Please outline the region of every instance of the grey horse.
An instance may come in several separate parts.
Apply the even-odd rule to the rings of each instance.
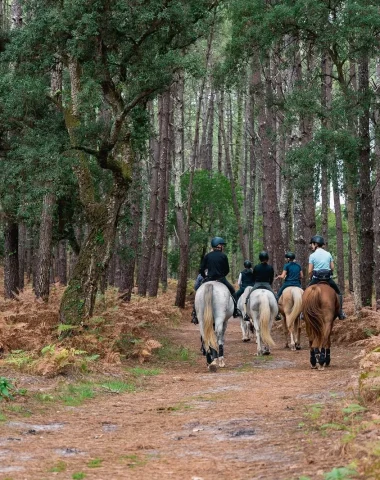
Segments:
[[[253,326],[256,333],[257,347],[257,355],[269,355],[270,351],[269,347],[275,345],[270,333],[274,320],[274,319],[278,312],[277,302],[273,293],[265,289],[257,289],[252,292],[252,287],[247,287],[238,302],[238,307],[242,312],[247,314],[251,323]],[[243,340],[249,337],[249,322],[244,322],[242,321]]]
[[[224,356],[224,337],[227,326],[228,320],[233,314],[234,308],[234,303],[230,293],[227,287],[221,283],[216,281],[210,281],[205,283],[197,290],[195,298],[195,308],[199,324],[200,332],[209,370],[216,371],[218,366],[225,367]]]

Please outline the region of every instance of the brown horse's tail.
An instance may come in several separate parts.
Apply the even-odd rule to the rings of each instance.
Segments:
[[[321,302],[321,292],[320,288],[316,285],[308,287],[306,291],[303,298],[303,313],[306,324],[308,324],[313,334],[314,339],[316,340],[318,344],[322,344],[323,338],[323,313]]]
[[[300,314],[302,310],[302,295],[303,295],[301,290],[297,288],[292,288],[292,292],[293,306],[292,310],[287,318],[287,326],[289,327],[293,326],[296,319]]]
[[[269,346],[274,346],[275,343],[271,336],[270,331],[270,322],[271,316],[270,301],[267,294],[261,294],[259,319],[260,323],[260,333],[263,343]]]
[[[212,284],[209,283],[205,285],[204,292],[204,313],[203,318],[204,326],[203,324],[204,334],[204,342],[207,350],[210,346],[216,350],[218,349],[217,341],[214,329],[214,320],[212,304],[213,288]]]

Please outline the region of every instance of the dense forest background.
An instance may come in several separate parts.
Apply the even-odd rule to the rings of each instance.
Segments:
[[[259,250],[267,249],[276,272],[281,272],[286,250],[295,250],[298,262],[307,268],[309,238],[316,233],[323,235],[336,263],[337,284],[354,292],[356,314],[374,301],[380,309],[380,42],[380,1],[350,0],[213,0],[86,0],[0,0],[1,27],[0,48],[0,256],[4,266],[4,297],[13,299],[31,281],[37,298],[47,302],[51,283],[68,284],[60,306],[60,322],[76,325],[92,314],[96,295],[110,285],[118,288],[123,299],[129,301],[135,284],[139,295],[156,297],[160,284],[164,290],[170,277],[178,280],[176,306],[184,307],[188,279],[195,278],[201,257],[208,251],[211,236],[224,236],[231,267],[231,281],[235,281],[245,259],[256,261]]]

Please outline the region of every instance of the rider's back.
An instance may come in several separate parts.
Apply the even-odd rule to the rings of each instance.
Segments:
[[[331,254],[322,248],[319,248],[313,252],[310,256],[309,261],[309,263],[313,264],[314,271],[315,270],[331,269],[330,268],[330,262],[333,260]]]

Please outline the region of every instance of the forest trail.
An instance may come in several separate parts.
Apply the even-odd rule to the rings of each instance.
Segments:
[[[179,326],[168,331],[169,340],[187,347],[196,353],[195,361],[183,363],[167,362],[159,375],[149,379],[141,391],[116,395],[106,395],[90,400],[78,407],[50,407],[42,413],[35,412],[22,422],[6,422],[1,424],[0,445],[0,478],[33,480],[78,478],[95,479],[256,479],[297,479],[303,475],[313,479],[323,478],[322,473],[349,463],[349,458],[342,458],[341,432],[332,432],[328,439],[314,432],[308,424],[313,407],[328,409],[338,402],[355,402],[353,386],[357,377],[358,360],[351,360],[359,352],[355,347],[332,347],[332,367],[322,372],[310,370],[304,331],[302,341],[303,349],[297,353],[283,349],[283,333],[276,325],[274,335],[277,344],[271,357],[255,357],[256,342],[242,343],[239,321],[231,319],[226,333],[225,354],[227,367],[215,373],[209,373],[199,350],[199,332],[186,318]],[[146,366],[154,366],[154,361]]]

